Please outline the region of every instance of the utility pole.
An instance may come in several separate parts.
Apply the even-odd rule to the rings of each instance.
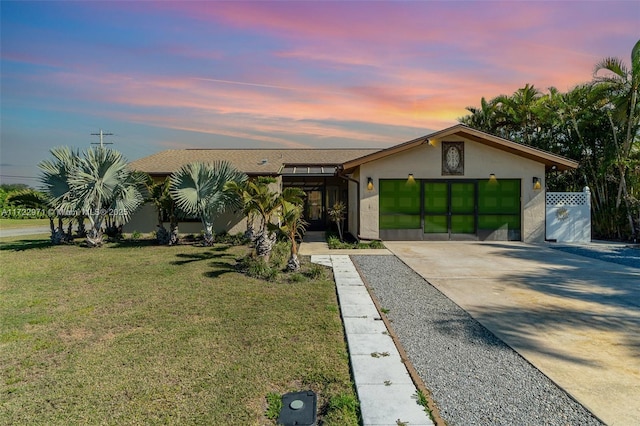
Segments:
[[[99,133],[92,133],[91,135],[95,136],[99,136],[100,140],[99,144],[101,148],[105,148],[104,147],[105,144],[110,145],[114,143],[104,143],[103,138],[105,136],[110,136],[114,134],[112,133],[104,133],[102,129],[100,129]],[[98,143],[92,143],[90,144],[98,145]]]

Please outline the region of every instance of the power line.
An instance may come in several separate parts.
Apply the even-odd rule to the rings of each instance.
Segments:
[[[114,134],[112,133],[104,133],[102,129],[100,129],[99,133],[91,133],[91,135],[95,136],[99,136],[100,142],[98,143],[92,143],[90,144],[97,145],[99,144],[101,148],[105,148],[104,147],[105,144],[110,145],[114,143],[104,143],[103,141],[103,137],[106,136],[111,136]]]

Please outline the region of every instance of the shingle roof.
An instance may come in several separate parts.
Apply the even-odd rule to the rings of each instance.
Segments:
[[[340,165],[348,161],[377,152],[381,149],[183,149],[179,150],[166,150],[134,161],[129,164],[132,169],[146,172],[153,175],[167,175],[179,169],[182,165],[194,162],[207,162],[211,163],[221,160],[227,160],[238,169],[248,174],[258,175],[262,174],[267,175],[278,174],[284,165]]]

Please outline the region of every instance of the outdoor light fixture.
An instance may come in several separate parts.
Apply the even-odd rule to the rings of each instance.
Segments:
[[[415,181],[413,173],[409,173],[408,176],[407,183],[415,183]]]
[[[373,183],[373,179],[370,177],[368,177],[367,180],[367,190],[371,191],[374,188]]]
[[[497,183],[497,179],[495,174],[494,173],[490,173],[489,178],[489,182],[492,183]]]
[[[428,145],[431,146],[435,147],[436,145],[436,140],[434,139],[428,139],[427,142]]]
[[[540,178],[536,177],[533,177],[533,189],[536,190],[540,190],[541,188],[541,182]]]

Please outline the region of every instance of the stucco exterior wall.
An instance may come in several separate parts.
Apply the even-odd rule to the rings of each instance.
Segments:
[[[123,228],[123,232],[130,233],[135,231],[143,233],[150,233],[157,230],[157,214],[154,206],[150,203],[146,203],[134,213],[131,219]],[[240,210],[236,211],[227,211],[214,220],[214,233],[226,232],[232,235],[246,231],[246,219]],[[178,225],[179,234],[199,234],[203,229],[201,222],[197,221],[180,221]],[[277,176],[274,183],[269,184],[269,190],[280,193],[282,190],[282,178]],[[169,229],[169,222],[164,223],[165,228]],[[163,178],[153,179],[160,182]]]
[[[140,208],[133,216],[131,220],[123,226],[123,232],[130,233],[135,231],[143,233],[148,233],[155,232],[157,227],[156,214],[155,208],[152,203],[147,203]],[[214,232],[218,233],[227,231],[230,235],[246,231],[246,218],[239,212],[235,214],[232,212],[225,212],[214,221]],[[178,225],[179,234],[199,234],[203,229],[202,223],[198,221],[190,221],[188,222],[180,221]],[[169,230],[169,222],[164,222],[165,229]]]
[[[518,156],[472,141],[458,137],[442,140],[448,142],[464,141],[464,176],[442,176],[442,160],[441,141],[437,141],[435,146],[423,145],[378,160],[363,164],[359,167],[360,185],[360,216],[361,238],[379,239],[379,206],[378,191],[380,179],[406,179],[411,172],[416,179],[488,179],[490,174],[494,173],[497,179],[521,179],[521,203],[522,237],[524,242],[539,242],[544,240],[545,205],[544,186],[545,169],[544,164]],[[533,190],[532,177],[541,178],[542,190]],[[366,190],[368,176],[374,180],[374,190]]]

